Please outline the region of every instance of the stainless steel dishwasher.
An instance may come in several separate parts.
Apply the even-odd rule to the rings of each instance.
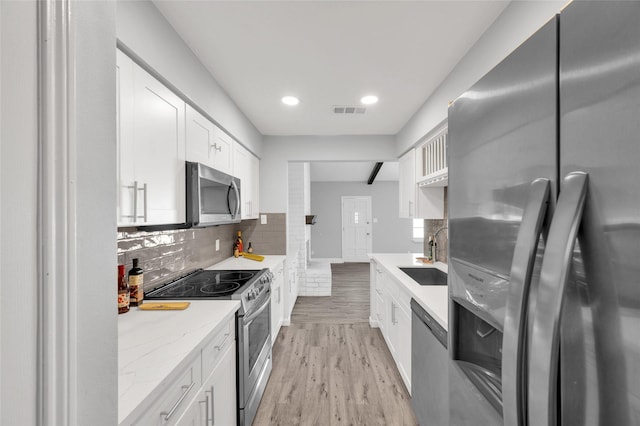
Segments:
[[[422,426],[448,426],[449,414],[448,370],[447,331],[412,298],[411,302],[412,316],[412,364],[411,368],[412,406],[418,422]]]

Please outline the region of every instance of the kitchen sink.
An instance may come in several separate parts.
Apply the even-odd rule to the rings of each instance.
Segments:
[[[411,277],[416,282],[421,285],[447,285],[447,274],[435,268],[421,267],[401,267],[399,269]]]

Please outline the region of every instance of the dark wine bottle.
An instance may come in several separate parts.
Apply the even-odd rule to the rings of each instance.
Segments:
[[[144,272],[139,266],[139,259],[135,258],[133,260],[133,267],[129,271],[129,278],[128,280],[130,292],[130,306],[137,306],[142,304],[144,296],[143,286],[143,282]]]
[[[118,313],[121,314],[128,312],[130,308],[129,307],[130,294],[128,282],[126,276],[125,265],[118,265]]]

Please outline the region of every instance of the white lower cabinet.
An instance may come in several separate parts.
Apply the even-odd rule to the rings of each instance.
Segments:
[[[278,333],[283,321],[283,305],[284,307],[283,298],[285,289],[284,270],[284,263],[281,263],[271,271],[274,275],[272,284],[271,285],[271,331],[272,345],[275,343]]]
[[[389,327],[388,334],[393,344],[393,348],[392,353],[400,374],[403,379],[410,393],[411,391],[411,320],[410,309],[409,314],[403,303],[394,298],[390,298],[392,307],[391,321],[389,321]]]
[[[197,393],[201,383],[201,360],[199,355],[190,361],[188,367],[183,370],[172,380],[167,380],[168,384],[164,388],[163,393],[153,402],[148,410],[136,421],[131,424],[136,426],[156,426],[160,425],[164,426],[175,425],[187,406],[189,401],[194,398]]]
[[[235,317],[231,317],[215,335],[204,340],[197,351],[190,356],[187,367],[173,373],[165,379],[162,393],[149,403],[149,407],[133,422],[124,422],[120,424],[140,426],[182,426],[186,425],[209,426],[216,425],[223,426],[236,425],[237,414],[236,399],[236,360]]]
[[[221,357],[218,364],[204,382],[198,393],[176,424],[180,426],[224,426],[236,424],[236,404],[235,383],[235,341]]]
[[[371,308],[370,321],[373,326],[378,325],[383,335],[407,389],[411,394],[411,322],[410,295],[403,290],[403,285],[399,283],[374,261],[371,261]]]
[[[384,293],[380,290],[376,288],[375,301],[375,314],[377,319],[377,323],[382,332],[384,333],[385,325],[385,306]]]
[[[370,325],[373,327],[379,327],[384,334],[386,313],[385,302],[386,282],[386,276],[383,269],[375,260],[371,260],[370,265],[370,275],[371,279],[370,294]]]

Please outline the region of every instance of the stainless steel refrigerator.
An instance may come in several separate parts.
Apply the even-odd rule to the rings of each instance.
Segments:
[[[450,295],[450,426],[640,425],[640,1],[574,1],[453,103],[449,111],[449,213],[450,247],[449,281]]]

